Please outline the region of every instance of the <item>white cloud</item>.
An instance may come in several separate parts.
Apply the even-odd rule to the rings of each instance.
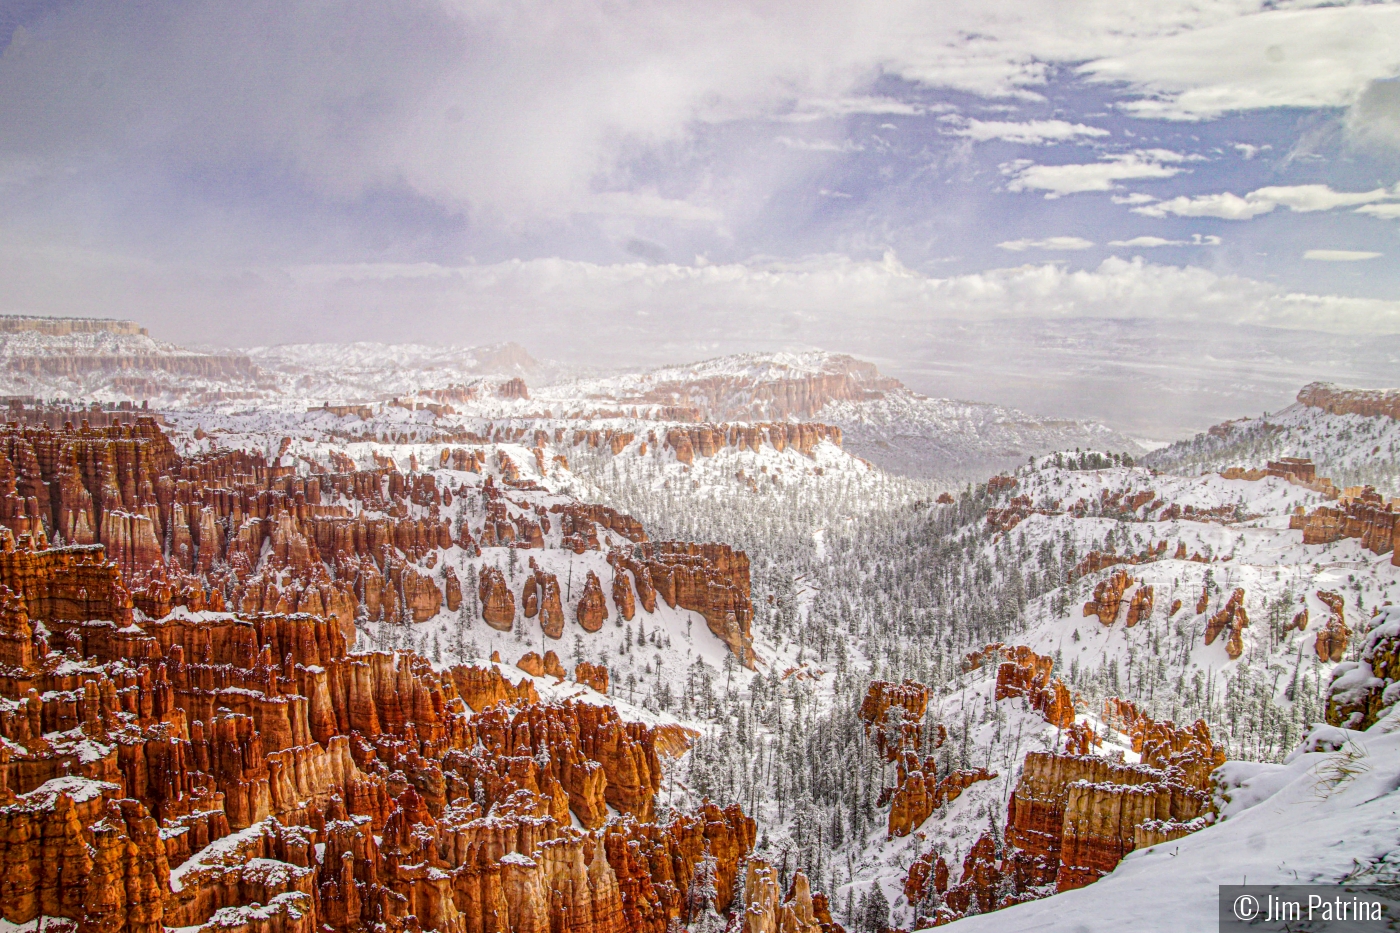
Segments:
[[[1370,204],[1358,208],[1356,212],[1366,214],[1383,219],[1400,219],[1400,203],[1386,203],[1382,204]]]
[[[1383,254],[1378,252],[1328,249],[1310,249],[1305,252],[1303,258],[1307,260],[1335,262],[1349,262],[1362,261],[1377,258]]]
[[[1321,184],[1294,186],[1273,186],[1257,189],[1241,197],[1228,192],[1196,196],[1183,196],[1132,209],[1135,213],[1155,217],[1171,215],[1194,217],[1212,217],[1231,220],[1245,220],[1270,212],[1281,206],[1296,212],[1314,212],[1389,200],[1399,196],[1395,191],[1381,188],[1366,192],[1339,192]]]
[[[1203,118],[1238,107],[1343,106],[1358,100],[1359,124],[1385,126],[1386,92],[1377,82],[1400,70],[1400,7],[1384,5],[1262,12],[1261,0],[1169,0],[1148,4],[1015,0],[933,5],[917,0],[815,0],[802,4],[693,0],[664,4],[598,4],[582,0],[503,4],[477,0],[419,0],[379,6],[329,2],[183,4],[169,0],[130,5],[74,0],[46,12],[43,30],[21,31],[0,62],[0,176],[21,164],[46,165],[48,179],[101,165],[125,181],[132,169],[209,172],[267,167],[334,200],[398,187],[452,210],[470,208],[474,219],[558,218],[589,202],[594,184],[640,150],[684,142],[698,123],[747,118],[814,120],[860,114],[918,115],[930,106],[869,92],[881,75],[988,96],[1033,95],[1057,64],[1089,61],[1088,74],[1146,92],[1130,113]],[[1005,133],[1030,141],[1094,137],[1094,128],[1065,121],[1035,121],[1007,130],[990,121],[969,133]],[[1170,168],[1151,160],[1126,176],[1099,165],[1074,190],[1107,190],[1120,178],[1168,178]],[[1027,177],[1049,180],[1069,170],[1052,167]],[[1133,157],[1118,157],[1118,170],[1131,170]]]
[[[1108,246],[1152,248],[1170,246],[1187,246],[1189,241],[1181,240],[1172,240],[1154,236],[1139,236],[1126,240],[1114,240],[1108,242]]]
[[[1019,252],[1031,249],[1053,251],[1070,251],[1087,249],[1094,246],[1094,242],[1075,236],[1053,236],[1048,238],[1034,239],[1021,239],[1006,241],[996,244],[1002,249]]]
[[[1296,186],[1274,186],[1262,188],[1250,193],[1249,197],[1266,200],[1299,212],[1315,212],[1397,198],[1397,192],[1381,189],[1365,192],[1341,192],[1332,190],[1329,186],[1320,184]]]
[[[1136,248],[1176,247],[1181,246],[1216,246],[1221,244],[1221,238],[1214,235],[1193,234],[1191,240],[1175,240],[1149,235],[1138,236],[1131,239],[1109,241],[1108,246]]]
[[[1116,204],[1137,204],[1150,203],[1156,201],[1157,197],[1143,193],[1136,192],[1125,195],[1116,195],[1111,198],[1112,202]]]
[[[1099,162],[1084,164],[1049,165],[1031,164],[1019,161],[1002,165],[1002,171],[1013,179],[1006,185],[1010,191],[1045,190],[1048,198],[1071,193],[1112,191],[1118,188],[1118,181],[1129,179],[1171,178],[1184,170],[1179,164],[1187,157],[1167,150],[1154,149],[1121,154],[1104,155]]]
[[[1234,220],[1244,220],[1272,211],[1277,205],[1271,202],[1253,201],[1227,192],[1193,197],[1182,196],[1162,201],[1146,206],[1133,208],[1134,213],[1154,217],[1164,217],[1170,214],[1192,217],[1211,217]]]
[[[480,344],[516,338],[540,355],[610,365],[664,363],[716,351],[729,352],[798,343],[837,347],[856,329],[894,354],[907,347],[910,328],[931,320],[1098,317],[1155,319],[1176,325],[1257,324],[1352,333],[1400,333],[1400,301],[1286,292],[1274,284],[1193,267],[1111,258],[1085,270],[1046,261],[952,276],[935,276],[905,267],[895,259],[859,261],[832,255],[785,263],[683,265],[667,262],[594,263],[556,259],[521,260],[475,265],[422,263],[218,268],[171,266],[74,251],[44,255],[0,235],[0,282],[4,282],[7,309],[24,313],[135,317],[162,339],[241,345],[335,339]]]
[[[1129,42],[1126,54],[1111,54],[1083,66],[1083,72],[1102,82],[1123,82],[1144,93],[1142,99],[1123,105],[1127,113],[1146,118],[1190,120],[1209,119],[1230,111],[1278,107],[1338,107],[1351,105],[1371,81],[1392,77],[1400,64],[1400,6],[1376,5],[1254,12],[1231,16],[1218,7],[1202,11],[1202,19],[1214,21]]]
[[[1038,120],[1022,122],[986,121],[973,119],[950,131],[953,135],[963,136],[978,141],[997,139],[1015,143],[1032,144],[1066,141],[1082,137],[1101,137],[1110,135],[1108,130],[1083,124],[1057,120]]]
[[[1376,144],[1393,148],[1400,148],[1400,78],[1390,78],[1370,81],[1348,113],[1347,128],[1353,137],[1365,143]]]
[[[723,221],[723,214],[716,209],[682,200],[665,198],[651,192],[621,192],[597,193],[579,207],[583,211],[633,217],[662,218],[679,222],[718,224]]]

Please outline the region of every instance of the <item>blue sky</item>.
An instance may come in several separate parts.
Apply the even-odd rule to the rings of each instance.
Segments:
[[[614,361],[627,353],[651,362],[785,342],[843,348],[856,328],[886,335],[871,354],[912,370],[927,361],[900,358],[901,334],[930,322],[1115,317],[1194,327],[1268,326],[1359,336],[1400,334],[1400,6],[1207,0],[1145,4],[1032,0],[638,4],[622,2],[192,3],[9,2],[0,11],[0,311],[135,315],[168,339],[246,345],[330,337],[467,343],[510,336],[543,353]]]

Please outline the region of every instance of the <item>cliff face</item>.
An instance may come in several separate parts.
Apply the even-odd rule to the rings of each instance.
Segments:
[[[732,373],[656,379],[639,394],[617,399],[623,405],[659,406],[674,411],[692,411],[696,420],[703,418],[752,421],[765,420],[810,419],[832,401],[862,401],[881,398],[885,393],[902,387],[897,380],[881,376],[874,365],[846,356],[830,356],[824,365],[825,372],[802,372],[777,365],[767,372],[750,374]]]
[[[1004,834],[984,833],[967,853],[958,876],[934,849],[925,850],[908,869],[904,890],[919,927],[943,925],[973,913],[983,913],[1090,884],[1112,870],[1127,852],[1188,834],[1206,825],[1213,770],[1225,761],[1223,751],[1213,744],[1203,721],[1186,728],[1146,717],[1132,704],[1111,697],[1105,703],[1101,723],[1122,734],[1141,762],[1131,765],[1118,758],[1087,754],[1097,738],[1079,724],[1069,728],[1068,752],[1030,752],[1024,760],[1020,778],[1009,801]],[[968,785],[989,776],[956,772],[944,780]]]
[[[1223,751],[1211,743],[1208,729],[1200,722],[1184,730],[1169,722],[1158,723],[1142,715],[1130,704],[1111,702],[1105,718],[1126,729],[1142,763],[1131,765],[1100,756],[1038,752],[1027,754],[1022,774],[1008,806],[1006,841],[1043,865],[1061,891],[1086,885],[1109,871],[1137,844],[1137,828],[1150,823],[1157,827],[1191,825],[1206,812],[1209,799],[1209,774],[1224,761]]]
[[[742,664],[754,668],[751,627],[753,619],[748,556],[723,544],[695,544],[683,542],[650,542],[634,548],[614,551],[608,556],[616,574],[631,573],[643,610],[654,612],[658,594],[669,607],[679,607],[701,613],[712,633],[730,648]]]
[[[1290,517],[1290,528],[1303,530],[1303,544],[1325,544],[1346,538],[1360,539],[1360,545],[1375,554],[1392,553],[1392,563],[1400,567],[1400,552],[1396,551],[1395,545],[1400,533],[1400,515],[1393,503],[1387,502],[1370,487],[1364,487],[1358,494],[1342,497],[1336,506],[1320,506],[1307,514],[1300,509]]]
[[[0,315],[0,334],[11,334],[30,333],[61,337],[79,334],[91,334],[102,333],[131,336],[148,336],[147,330],[134,321],[96,318],[65,318],[19,315]]]
[[[1355,414],[1370,417],[1387,417],[1400,420],[1400,390],[1393,389],[1373,390],[1347,390],[1328,383],[1312,383],[1302,388],[1297,397],[1299,403],[1338,415]]]
[[[41,549],[51,540],[76,545],[100,544],[123,577],[132,607],[158,619],[174,610],[305,613],[334,617],[351,638],[355,618],[392,623],[421,622],[461,606],[463,584],[453,566],[433,570],[444,552],[458,547],[470,558],[481,557],[481,546],[607,552],[614,578],[603,581],[590,569],[570,613],[587,632],[596,632],[609,613],[604,582],[624,619],[635,617],[637,596],[645,612],[655,612],[657,593],[668,606],[696,611],[746,665],[753,666],[747,556],[725,546],[651,542],[636,519],[605,506],[562,501],[515,479],[496,483],[485,462],[495,458],[502,476],[519,475],[505,454],[444,448],[438,467],[488,474],[480,485],[452,487],[442,473],[400,471],[390,461],[362,471],[352,462],[335,462],[338,472],[304,472],[243,451],[222,451],[182,460],[153,419],[141,417],[136,423],[97,428],[0,427],[0,526]],[[558,579],[530,559],[532,574],[517,597],[500,566],[484,561],[473,585],[483,621],[509,632],[520,608],[552,638],[562,638],[567,618]],[[463,520],[452,505],[464,496],[479,502],[485,514]],[[27,600],[46,599],[43,587],[25,586]]]
[[[840,447],[842,440],[841,428],[812,422],[742,425],[719,424],[669,428],[665,436],[665,446],[673,450],[678,461],[692,464],[697,457],[708,458],[727,447],[757,451],[766,443],[780,451],[791,447],[810,457],[818,442],[828,441]]]

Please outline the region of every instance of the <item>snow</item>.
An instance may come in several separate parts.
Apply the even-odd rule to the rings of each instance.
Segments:
[[[65,794],[76,803],[82,803],[104,796],[118,797],[122,788],[116,784],[75,775],[65,775],[48,780],[34,790],[20,796],[19,801],[45,809],[52,808],[55,798],[60,794]]]
[[[183,889],[183,880],[186,875],[204,868],[215,867],[233,862],[241,861],[238,854],[243,847],[255,844],[257,839],[267,833],[272,817],[216,840],[193,855],[183,863],[171,869],[170,880],[171,890],[177,892]]]
[[[1400,732],[1378,733],[1375,727],[1366,733],[1330,729],[1346,739],[1339,751],[1301,753],[1282,766],[1230,762],[1220,772],[1228,802],[1218,823],[1164,845],[1130,853],[1112,873],[1088,887],[990,914],[959,920],[951,929],[968,932],[1017,929],[1071,930],[1091,933],[1140,928],[1146,921],[1154,931],[1193,933],[1216,926],[1218,885],[1229,884],[1327,884],[1346,879],[1363,883],[1385,871],[1400,830]]]
[[[200,929],[207,931],[213,931],[222,928],[232,928],[243,927],[253,921],[267,921],[283,913],[294,919],[299,919],[315,908],[311,896],[299,891],[289,891],[275,896],[265,905],[252,905],[220,908]]]
[[[1334,415],[1317,408],[1295,404],[1275,414],[1229,422],[1196,437],[1153,452],[1144,461],[1157,468],[1183,473],[1218,470],[1234,465],[1247,469],[1264,467],[1267,461],[1287,457],[1301,457],[1313,459],[1319,476],[1328,476],[1340,487],[1371,483],[1385,496],[1400,496],[1400,421],[1386,417],[1366,417],[1359,415]]]

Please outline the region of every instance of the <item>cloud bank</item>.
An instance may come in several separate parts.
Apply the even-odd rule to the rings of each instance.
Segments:
[[[1374,203],[1400,198],[1400,189],[1380,188],[1365,192],[1338,192],[1323,184],[1294,186],[1269,186],[1252,191],[1242,197],[1228,192],[1190,197],[1184,196],[1133,208],[1135,213],[1153,217],[1164,217],[1170,214],[1187,217],[1209,217],[1231,220],[1246,220],[1285,207],[1295,212],[1308,213],[1369,204],[1361,211],[1386,217],[1390,207]]]

